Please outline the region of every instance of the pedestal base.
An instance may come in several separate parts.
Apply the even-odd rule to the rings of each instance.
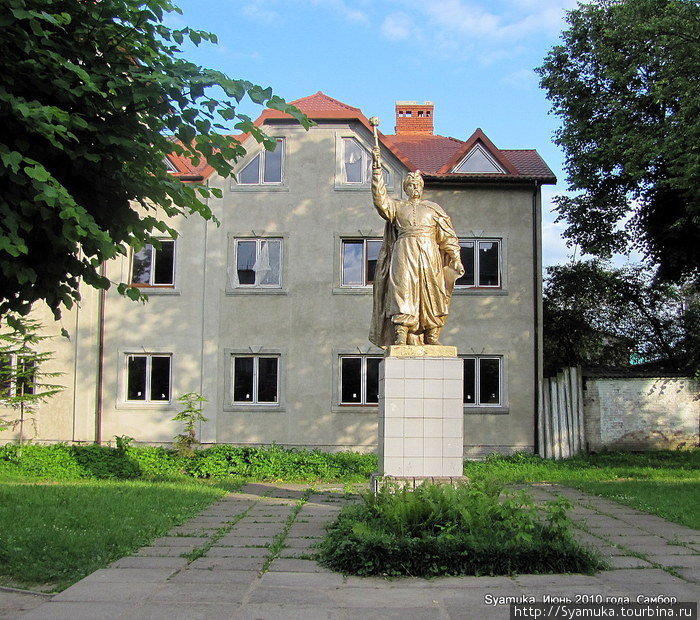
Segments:
[[[425,477],[389,476],[378,474],[372,474],[370,481],[370,489],[374,494],[383,486],[389,484],[399,486],[401,489],[406,487],[413,489],[425,483],[434,484],[456,486],[468,484],[469,480],[466,476],[446,477]]]
[[[421,357],[409,358],[388,356],[380,363],[379,378],[379,439],[378,443],[379,463],[379,476],[422,478],[460,478],[463,473],[463,371],[462,360],[456,357]]]

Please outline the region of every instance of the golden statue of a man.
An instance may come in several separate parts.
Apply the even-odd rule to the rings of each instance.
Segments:
[[[455,280],[465,273],[461,262],[459,241],[449,217],[438,204],[422,199],[424,183],[419,171],[409,173],[402,186],[409,200],[393,200],[387,193],[381,164],[380,147],[373,148],[372,183],[373,202],[380,216],[386,220],[384,239],[375,270],[373,314],[369,340],[378,346],[385,347],[394,344],[439,345],[440,332],[445,323]]]

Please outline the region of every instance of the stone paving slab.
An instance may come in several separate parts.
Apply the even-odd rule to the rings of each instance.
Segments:
[[[576,530],[576,536],[584,543],[600,550],[615,568],[596,575],[522,575],[515,577],[456,577],[433,579],[407,578],[394,579],[347,577],[333,573],[311,560],[293,557],[310,552],[341,507],[356,500],[339,493],[313,493],[299,511],[280,552],[261,577],[260,570],[271,558],[269,545],[285,528],[287,519],[306,492],[302,485],[253,484],[208,508],[203,514],[133,555],[96,572],[37,608],[21,611],[23,619],[68,618],[72,620],[110,618],[188,620],[199,618],[263,619],[331,619],[384,618],[447,620],[471,618],[507,620],[509,605],[488,605],[484,596],[552,595],[603,594],[612,596],[671,595],[684,602],[700,599],[698,555],[697,548],[667,544],[676,540],[700,545],[700,533],[601,499],[553,485],[537,486],[537,496],[544,500],[563,493],[577,502],[574,515],[588,531]],[[178,554],[204,547],[206,554],[190,563]],[[675,574],[653,567],[649,560],[666,567],[680,561],[688,566],[675,568]],[[214,534],[226,533],[208,548]],[[178,533],[200,534],[196,536],[174,536]]]

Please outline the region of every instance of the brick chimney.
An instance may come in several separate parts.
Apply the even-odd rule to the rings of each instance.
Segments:
[[[427,134],[432,135],[434,131],[433,120],[434,106],[433,102],[427,101],[421,104],[415,101],[396,101],[396,119],[395,134]]]

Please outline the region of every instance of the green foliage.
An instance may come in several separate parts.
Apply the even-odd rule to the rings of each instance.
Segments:
[[[17,587],[55,591],[63,589],[87,575],[151,542],[155,537],[164,535],[174,526],[194,516],[225,493],[226,489],[193,481],[174,483],[131,481],[88,481],[53,483],[30,482],[26,481],[16,483],[0,482],[0,519],[4,526],[0,530],[0,583]]]
[[[668,367],[682,370],[700,367],[700,299],[691,287],[682,288],[655,280],[649,271],[641,266],[614,268],[601,261],[590,260],[547,268],[543,297],[544,345],[545,374],[551,375],[564,366],[630,366],[632,361],[660,362]]]
[[[169,217],[194,213],[213,220],[207,200],[221,193],[202,184],[186,184],[168,173],[162,159],[170,153],[187,157],[197,167],[204,158],[220,175],[230,175],[233,163],[246,152],[231,133],[248,133],[269,149],[274,142],[235,108],[246,96],[256,104],[288,113],[305,127],[311,125],[304,115],[265,88],[196,65],[182,58],[180,48],[185,38],[195,44],[217,42],[213,34],[188,28],[172,29],[163,24],[168,13],[181,12],[168,0],[103,0],[94,3],[81,0],[0,0],[0,53],[4,67],[0,81],[0,186],[0,316],[11,310],[26,314],[34,300],[44,299],[56,315],[79,299],[78,282],[105,289],[111,284],[98,270],[103,262],[154,241],[154,237],[178,234],[165,220]],[[140,299],[139,291],[122,283],[119,292]],[[224,92],[220,101],[211,93],[217,89]]]
[[[10,314],[4,318],[8,328],[0,333],[0,405],[18,411],[19,417],[10,421],[0,416],[0,431],[10,426],[14,428],[19,427],[19,440],[21,444],[24,440],[24,426],[27,421],[34,422],[33,416],[36,406],[45,401],[60,391],[63,387],[46,381],[58,376],[62,373],[44,371],[43,365],[52,359],[53,353],[46,351],[39,351],[42,342],[51,338],[39,334],[42,326],[37,320],[21,317],[17,317]]]
[[[571,189],[584,192],[576,197],[560,196],[556,202],[560,218],[568,221],[566,236],[588,253],[605,257],[635,247],[657,265],[662,278],[682,282],[686,277],[700,279],[700,193],[700,152],[697,148],[700,134],[700,5],[694,0],[598,0],[581,4],[567,14],[568,28],[562,35],[563,43],[552,48],[539,71],[542,85],[563,125],[556,135],[556,142],[565,150],[567,174]]]
[[[551,461],[531,454],[519,453],[511,456],[491,455],[484,462],[465,462],[464,472],[471,480],[488,481],[497,481],[504,484],[518,484],[532,482],[561,483],[591,493],[598,494],[690,527],[700,529],[700,449],[689,450],[661,451],[637,453],[612,452],[584,455],[558,461]]]
[[[246,478],[258,480],[287,480],[291,481],[338,480],[350,482],[366,481],[371,473],[376,470],[376,456],[369,454],[345,453],[327,453],[316,451],[287,449],[276,446],[264,447],[242,447],[226,445],[216,445],[206,449],[194,451],[191,456],[180,456],[177,451],[151,446],[130,446],[121,439],[117,448],[93,445],[27,445],[21,448],[13,443],[0,447],[0,471],[21,473],[42,478],[69,480],[85,478],[110,479],[144,478],[149,479],[173,479],[188,476],[196,478]]]
[[[191,392],[180,396],[177,400],[181,403],[184,408],[172,419],[175,421],[180,421],[184,422],[184,431],[176,436],[173,443],[173,447],[179,456],[190,457],[194,456],[194,446],[200,443],[196,437],[196,424],[208,420],[201,414],[201,404],[208,401],[203,396],[197,393]]]
[[[592,572],[604,567],[603,563],[595,553],[578,545],[573,539],[566,511],[571,505],[564,499],[548,502],[540,512],[529,496],[522,492],[499,499],[502,488],[492,483],[478,482],[457,488],[426,484],[411,490],[386,485],[376,494],[364,494],[364,504],[345,507],[336,522],[331,525],[321,545],[321,561],[333,570],[358,575],[403,575],[426,576],[457,575],[496,575],[520,573]]]

